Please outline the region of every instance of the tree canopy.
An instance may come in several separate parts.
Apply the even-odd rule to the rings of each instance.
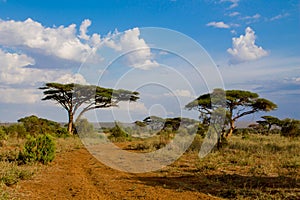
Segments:
[[[262,116],[261,118],[265,119],[264,120],[260,120],[256,121],[256,122],[264,127],[266,126],[267,128],[267,133],[269,133],[272,127],[272,125],[275,125],[280,126],[282,124],[281,120],[276,117],[270,116]]]
[[[212,93],[208,93],[201,95],[196,99],[189,103],[184,107],[189,110],[194,109],[200,111],[200,118],[203,123],[209,123],[210,117],[216,108],[221,105],[217,104],[213,105],[211,96],[215,98],[222,94],[222,91],[225,92],[226,97],[225,98],[226,103],[222,106],[226,109],[226,124],[229,124],[230,129],[225,135],[225,137],[229,137],[232,133],[235,128],[235,121],[240,118],[247,115],[261,111],[267,112],[273,110],[277,108],[276,104],[268,100],[263,98],[259,98],[258,94],[249,91],[239,90],[227,90],[225,91],[221,89],[215,89]]]
[[[75,114],[79,112],[77,119],[78,119],[86,112],[93,109],[104,108],[115,106],[117,106],[120,101],[135,101],[139,99],[139,92],[134,92],[127,90],[122,89],[116,90],[109,88],[104,88],[99,86],[91,85],[83,85],[71,83],[72,84],[50,83],[46,83],[45,86],[38,88],[44,91],[44,98],[41,100],[50,100],[55,101],[63,107],[68,113],[68,133],[73,134],[74,127],[73,122]]]

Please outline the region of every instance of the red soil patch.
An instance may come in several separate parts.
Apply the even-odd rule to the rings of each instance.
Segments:
[[[69,152],[59,153],[53,162],[40,171],[30,180],[21,181],[18,185],[19,197],[21,199],[109,199],[186,199],[190,200],[195,199],[218,199],[200,192],[195,188],[199,188],[200,182],[196,182],[195,177],[189,176],[183,176],[174,174],[170,176],[161,172],[155,172],[140,174],[132,174],[115,170],[104,165],[93,157],[87,150],[82,148],[74,150]],[[195,187],[193,187],[193,184],[199,184]]]

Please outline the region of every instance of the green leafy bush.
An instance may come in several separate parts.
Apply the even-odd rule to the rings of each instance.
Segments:
[[[0,162],[0,183],[2,183],[6,185],[6,186],[10,186],[15,184],[19,182],[19,180],[26,180],[30,178],[34,173],[33,171],[19,166],[15,163],[4,162]],[[0,198],[1,200],[1,195]]]
[[[6,133],[4,129],[4,127],[0,126],[0,140],[1,140],[5,139],[3,140],[7,139],[7,137]]]
[[[29,138],[25,143],[23,151],[19,153],[19,160],[24,163],[39,162],[46,164],[50,162],[54,159],[55,155],[55,144],[54,139],[51,135],[47,134],[45,135],[41,135],[36,138],[32,137]]]
[[[300,122],[299,120],[291,119],[286,119],[282,121],[281,134],[282,136],[289,137],[299,137],[300,135]]]
[[[109,139],[112,141],[117,142],[121,142],[126,141],[131,139],[130,135],[128,135],[116,122],[115,124],[115,128],[114,126],[111,130],[110,128],[110,134],[108,138]]]
[[[203,141],[203,139],[201,135],[196,134],[193,141],[190,146],[189,145],[188,151],[193,152],[199,152],[201,148]]]
[[[89,123],[87,119],[79,119],[75,124],[76,129],[78,133],[79,134],[84,135],[88,135],[94,132],[95,132],[94,127],[92,123]]]
[[[8,137],[14,137],[21,138],[25,138],[27,134],[27,132],[23,124],[13,124],[11,125],[4,128],[4,129]]]
[[[55,134],[56,136],[63,137],[66,135],[68,135],[67,132],[66,128],[63,127],[58,123],[47,119],[39,118],[36,116],[32,115],[32,116],[25,117],[18,120],[19,123],[23,125],[27,133],[28,133],[33,136],[36,136],[42,134]]]

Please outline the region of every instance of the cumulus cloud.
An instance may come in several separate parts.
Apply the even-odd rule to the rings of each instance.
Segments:
[[[63,59],[72,60],[76,61],[81,62],[93,51],[95,46],[100,40],[100,36],[96,34],[91,39],[92,40],[85,43],[81,42],[75,33],[77,32],[75,23],[66,27],[62,26],[50,28],[51,27],[45,27],[40,23],[29,18],[24,21],[16,21],[12,20],[6,21],[0,20],[0,45],[3,45],[11,47],[25,47],[30,49],[34,49],[38,50],[42,53],[49,55],[53,55]],[[86,40],[90,39],[87,35],[86,36],[87,28],[90,24],[90,20],[84,20],[80,28],[81,33],[80,37]]]
[[[166,93],[165,96],[171,96],[182,97],[195,98],[194,94],[193,96],[192,93],[188,90],[179,90],[179,89],[172,92],[168,93]]]
[[[212,21],[214,22],[209,22],[209,23],[205,25],[210,26],[217,28],[223,28],[227,29],[231,27],[227,24],[226,24],[223,22],[222,21],[218,22]]]
[[[10,88],[0,88],[0,92],[2,95],[1,94],[0,102],[5,103],[11,103],[15,104],[20,103],[26,103],[30,104],[38,102],[41,98],[41,94],[38,94],[36,90],[37,89],[28,89]]]
[[[89,40],[90,36],[87,35],[87,28],[91,25],[91,21],[89,19],[85,19],[82,23],[80,27],[80,34],[79,36],[80,38],[85,40]]]
[[[84,77],[80,74],[76,73],[77,74],[65,74],[57,78],[55,81],[56,82],[64,84],[74,83],[81,84],[88,84]]]
[[[240,37],[236,38],[232,38],[232,48],[227,49],[227,52],[232,56],[230,60],[230,64],[234,64],[243,63],[241,62],[256,60],[263,57],[268,55],[268,52],[261,47],[260,47],[255,44],[256,36],[254,31],[249,27],[248,26],[245,30],[245,35],[241,35]]]
[[[35,60],[32,58],[24,54],[6,52],[0,49],[0,92],[2,95],[0,102],[5,103],[34,103],[40,100],[41,94],[36,88],[40,86],[44,82],[52,82],[69,83],[73,82],[77,83],[86,84],[85,79],[79,74],[74,75],[65,71],[61,70],[58,71],[54,70],[45,70],[34,68],[27,67],[35,64]]]
[[[145,40],[140,37],[140,32],[139,28],[134,28],[126,31],[122,33],[117,32],[117,31],[109,37],[110,39],[106,39],[106,45],[118,51],[126,54],[125,56],[128,62],[127,64],[135,68],[143,69],[146,70],[155,67],[159,66],[159,64],[153,59],[153,55],[150,48],[146,42],[145,41]]]
[[[66,62],[75,63],[84,61],[89,54],[103,47],[112,49],[119,54],[123,54],[129,52],[125,57],[129,65],[136,68],[147,69],[158,66],[158,64],[154,59],[149,46],[141,37],[139,28],[131,29],[121,33],[116,31],[101,38],[99,34],[95,33],[91,35],[88,34],[88,27],[93,23],[89,20],[84,20],[79,27],[79,34],[77,33],[76,24],[72,24],[68,26],[50,27],[46,27],[30,18],[24,21],[4,20],[0,20],[0,78],[1,90],[7,97],[1,101],[16,103],[18,100],[21,103],[33,103],[36,96],[34,92],[42,84],[46,82],[75,83],[88,84],[85,78],[80,74],[76,74],[63,68],[42,68],[42,58],[49,58],[49,65],[58,62]],[[17,88],[26,92],[17,92]],[[12,99],[14,94],[16,99]],[[101,55],[94,54],[96,57]],[[28,100],[22,100],[23,98]]]
[[[13,53],[5,52],[4,51],[0,49],[0,83],[12,84],[16,84],[22,82],[24,82],[25,77],[24,76],[31,74],[32,70],[23,67],[30,65],[34,65],[35,63],[34,59],[24,54]]]
[[[4,20],[0,20],[0,45],[12,48],[22,48],[27,50],[25,51],[32,51],[51,56],[55,56],[62,59],[79,62],[84,62],[91,53],[95,53],[98,48],[107,47],[123,53],[134,51],[127,55],[129,65],[136,68],[147,69],[158,66],[158,63],[154,60],[150,49],[145,40],[140,37],[140,30],[137,28],[130,29],[122,33],[116,31],[101,38],[99,34],[95,33],[91,35],[88,35],[88,27],[93,23],[88,19],[84,20],[79,27],[79,36],[77,33],[77,29],[75,23],[68,26],[50,27],[45,27],[40,23],[29,18],[24,21]],[[95,60],[100,60],[95,58],[96,59],[89,59],[90,61]]]
[[[139,113],[147,113],[148,111],[148,110],[143,102],[138,101],[136,102],[120,102],[118,103],[118,107],[113,107],[112,109],[116,111],[125,111]]]
[[[33,86],[38,83],[43,82],[52,82],[52,81],[64,83],[69,83],[73,82],[77,83],[86,84],[86,80],[79,74],[73,74],[69,72],[62,70],[56,71],[58,70],[46,70],[27,67],[35,64],[35,60],[32,58],[24,54],[6,52],[0,49],[0,83],[3,85],[21,85],[19,86],[29,85]]]

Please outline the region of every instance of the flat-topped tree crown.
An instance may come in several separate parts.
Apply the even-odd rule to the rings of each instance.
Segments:
[[[55,101],[63,107],[68,113],[68,130],[70,134],[73,134],[74,126],[73,124],[74,116],[81,106],[82,108],[77,118],[78,119],[86,112],[93,109],[112,107],[113,106],[117,106],[120,101],[135,101],[139,99],[139,93],[137,92],[122,89],[116,90],[109,88],[104,88],[99,86],[91,85],[84,85],[72,83],[68,84],[54,83],[46,83],[45,86],[38,88],[44,91],[44,96],[41,100],[50,100]]]
[[[259,98],[259,94],[248,91],[240,90],[225,90],[225,100],[226,102],[224,106],[226,110],[226,116],[227,120],[226,121],[230,126],[229,132],[224,137],[229,137],[232,133],[235,128],[234,124],[236,120],[244,116],[261,111],[267,112],[276,109],[277,105],[269,100],[263,98]],[[222,89],[215,89],[212,93],[208,93],[201,95],[196,99],[186,105],[185,108],[190,110],[193,109],[200,111],[200,119],[206,122],[210,117],[215,109],[220,105],[212,103],[212,99],[215,98],[221,97],[222,93]]]

